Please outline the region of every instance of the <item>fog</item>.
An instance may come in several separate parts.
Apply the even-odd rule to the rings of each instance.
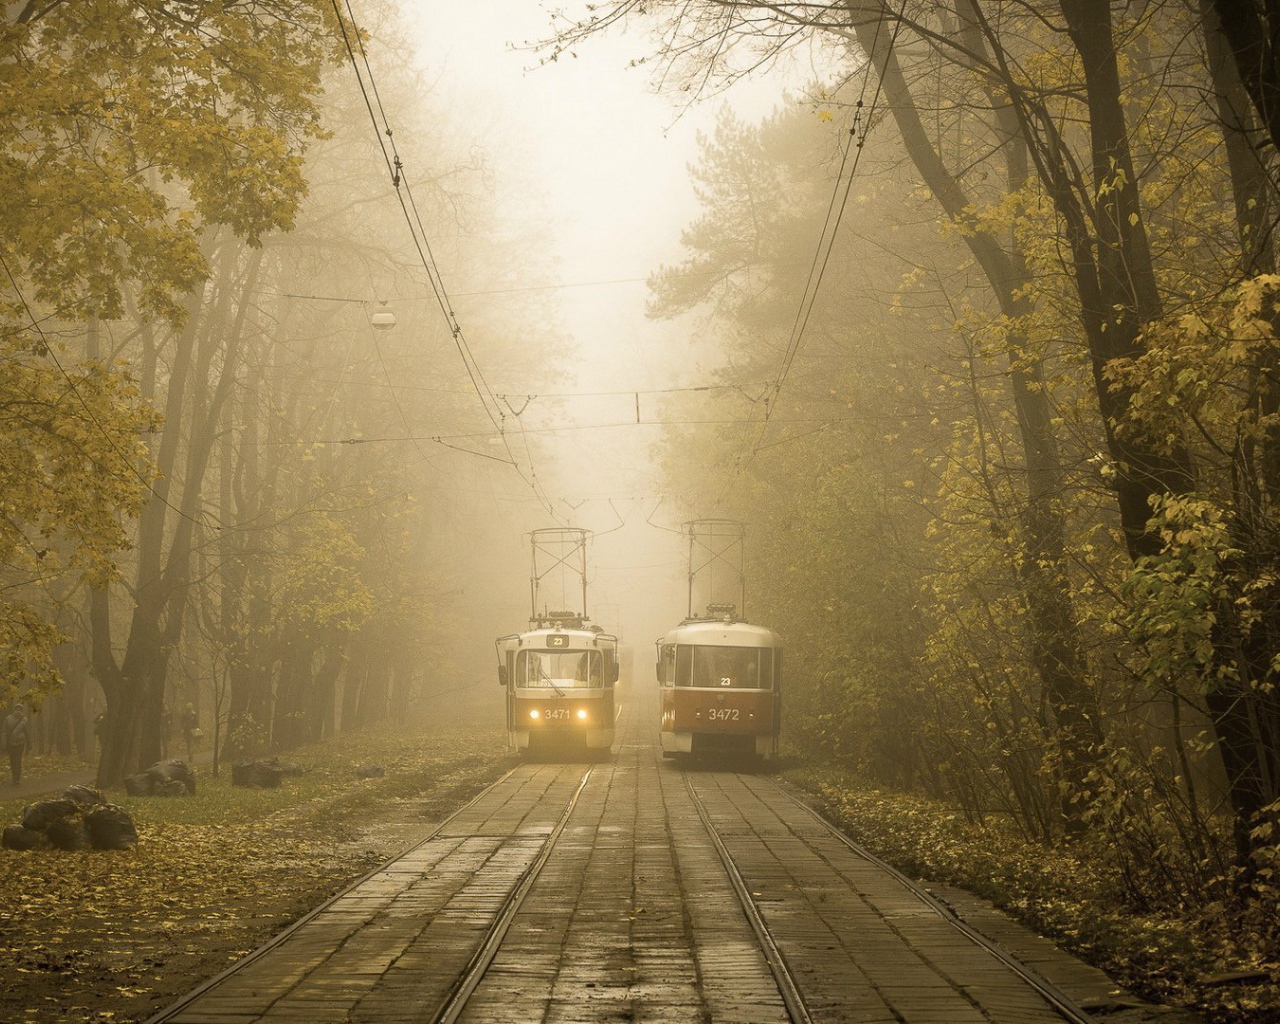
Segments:
[[[1275,175],[1242,171],[1280,142],[1263,95],[1226,94],[1244,60],[1185,5],[794,5],[572,0],[566,21],[609,25],[553,52],[539,46],[567,17],[530,1],[365,0],[344,6],[190,5],[193,31],[175,31],[167,5],[139,7],[104,36],[84,4],[25,5],[4,41],[12,75],[0,185],[7,231],[0,298],[9,407],[4,528],[6,695],[35,711],[36,750],[95,759],[104,789],[165,758],[179,707],[210,723],[220,756],[234,763],[384,726],[409,729],[473,711],[491,749],[503,727],[493,642],[530,621],[533,532],[567,526],[587,534],[585,608],[556,596],[623,639],[650,687],[654,640],[723,590],[690,586],[686,521],[743,522],[744,612],[785,646],[783,743],[856,771],[872,785],[943,801],[971,824],[999,814],[1025,838],[1098,841],[1099,863],[1152,866],[1114,880],[1131,905],[1200,915],[1238,900],[1236,880],[1265,875],[1280,792],[1280,528],[1278,261],[1265,218],[1278,207]],[[1235,935],[1276,914],[1242,907]],[[1277,961],[1260,943],[1242,962]]]
[[[799,78],[782,75],[691,104],[688,94],[659,95],[646,69],[629,65],[652,45],[641,33],[613,33],[553,63],[529,43],[547,36],[552,25],[541,6],[513,0],[487,5],[482,19],[461,5],[435,0],[405,6],[404,13],[432,101],[466,109],[462,143],[482,150],[493,181],[492,212],[526,239],[526,273],[497,282],[467,265],[440,267],[462,326],[519,322],[534,309],[550,340],[545,359],[527,351],[529,373],[514,377],[500,365],[483,366],[495,392],[505,397],[522,470],[495,474],[492,468],[453,459],[449,487],[483,501],[463,516],[468,536],[444,538],[453,568],[466,582],[459,601],[472,645],[488,648],[472,670],[493,675],[491,637],[522,628],[530,613],[529,531],[563,524],[589,530],[587,613],[637,650],[637,665],[644,665],[651,642],[687,614],[687,547],[680,535],[681,522],[700,511],[665,486],[655,458],[665,397],[675,390],[707,384],[723,358],[692,320],[658,321],[645,316],[646,280],[660,265],[680,259],[680,232],[698,210],[687,166],[697,155],[697,133],[709,131],[719,107],[728,102],[753,117],[765,114]],[[468,241],[481,250],[489,243],[480,235]]]

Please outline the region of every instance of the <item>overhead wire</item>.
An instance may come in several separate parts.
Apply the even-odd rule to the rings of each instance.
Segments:
[[[551,515],[557,519],[551,500],[538,482],[526,429],[519,416],[536,396],[529,396],[517,411],[507,395],[496,394],[489,385],[459,323],[424,226],[378,90],[350,0],[342,0],[347,12],[345,20],[336,0],[331,0],[349,59],[376,134],[379,146],[414,244],[432,290],[484,412],[497,431],[508,459],[485,456],[512,466]],[[870,104],[865,103],[873,66],[870,57],[837,174],[796,314],[778,371],[755,401],[763,401],[764,412],[756,438],[748,452],[738,460],[736,472],[714,503],[719,506],[740,476],[747,461],[758,452],[798,438],[788,438],[766,445],[762,443],[775,414],[778,399],[800,350],[832,255],[882,85],[878,79]],[[508,440],[503,403],[514,418],[521,434],[529,469],[527,476]],[[876,27],[876,40],[883,29],[885,13],[882,7]],[[901,14],[895,19],[894,40],[902,26]],[[353,47],[347,19],[354,30],[356,42]],[[708,387],[663,390],[667,391],[712,389]],[[453,448],[437,436],[429,439]],[[485,454],[457,448],[470,454]]]
[[[835,239],[845,211],[883,84],[877,75],[876,87],[869,105],[865,102],[873,61],[869,54],[861,90],[855,105],[853,121],[850,127],[833,189],[797,313],[779,371],[771,387],[772,394],[765,407],[765,427],[771,417],[777,397],[785,383],[802,342],[834,248]],[[883,7],[877,23],[873,46],[883,28]],[[900,16],[895,22],[894,35],[890,43],[892,48],[901,26]],[[854,159],[846,177],[845,172],[851,152]]]
[[[764,398],[764,412],[754,441],[748,451],[737,459],[735,470],[716,498],[712,508],[719,507],[740,478],[747,463],[759,452],[805,435],[799,435],[766,445],[763,441],[776,410],[779,396],[789,376],[796,356],[800,350],[834,247],[835,241],[847,204],[883,86],[879,76],[869,105],[866,101],[873,64],[872,55],[868,54],[861,89],[854,107],[854,113],[818,240],[797,311],[777,375],[771,382]],[[885,11],[882,5],[873,40],[873,50],[884,26]],[[890,47],[895,44],[903,19],[901,11],[895,21]]]
[[[506,431],[506,417],[497,398],[490,387],[457,319],[414,196],[406,169],[396,146],[394,135],[377,89],[376,82],[350,1],[342,0],[347,12],[345,20],[337,0],[331,0],[348,56],[378,140],[379,147],[414,245],[432,291],[461,358],[469,380],[486,416],[497,430],[511,466],[533,491],[552,518],[559,518],[537,480],[528,443],[525,438],[525,452],[530,465],[528,476],[511,448]],[[354,47],[347,27],[348,19],[357,41]],[[515,415],[516,423],[524,433],[519,417]],[[357,47],[360,52],[360,61],[356,56]]]
[[[454,448],[446,442],[466,439],[495,438],[494,434],[487,431],[444,435],[390,435],[374,437],[355,437],[320,439],[296,439],[258,442],[263,447],[326,445],[345,445],[349,446],[420,441],[430,441]],[[674,419],[636,421],[629,420],[601,423],[564,424],[553,426],[528,428],[525,432],[529,434],[553,434],[587,430],[600,430],[616,428],[632,428],[638,425],[654,427],[723,425],[749,425],[759,423],[754,419]],[[810,417],[806,418],[791,418],[777,422],[789,424],[818,424],[809,433],[854,420]],[[768,447],[789,442],[805,435],[795,435],[771,443]],[[504,459],[458,447],[458,450],[495,459],[505,463]]]

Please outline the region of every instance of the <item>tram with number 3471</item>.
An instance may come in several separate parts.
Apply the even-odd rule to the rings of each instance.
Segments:
[[[580,755],[607,756],[615,740],[618,709],[615,685],[619,679],[618,638],[590,622],[586,615],[586,545],[589,533],[575,528],[553,528],[532,531],[533,567],[531,579],[532,612],[528,630],[496,639],[499,681],[506,691],[506,723],[511,750],[524,755]],[[557,576],[581,579],[581,611],[548,611],[542,608],[542,593],[551,587]],[[560,598],[570,598],[569,588],[561,581]]]
[[[615,684],[618,679],[617,638],[572,613],[551,613],[547,618],[530,624],[536,628],[496,640],[499,678],[506,690],[507,726],[511,748],[523,754],[571,753],[575,747],[590,753],[607,754],[615,740]]]

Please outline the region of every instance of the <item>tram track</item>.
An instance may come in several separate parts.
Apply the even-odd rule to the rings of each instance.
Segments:
[[[468,1001],[480,983],[497,954],[516,916],[549,859],[566,827],[581,795],[592,775],[592,769],[588,769],[570,798],[566,807],[545,841],[539,854],[524,872],[504,903],[489,929],[488,933],[445,1001],[432,1020],[442,1024],[455,1024],[464,1012]]]
[[[961,919],[925,888],[862,846],[826,819],[816,810],[771,780],[767,780],[780,794],[807,813],[815,822],[856,855],[894,878],[924,905],[950,926],[1001,963],[1012,973],[1035,990],[1071,1024],[1097,1024],[1096,1020],[1065,993]]]
[[[751,928],[758,940],[781,997],[793,1024],[814,1024],[799,986],[760,909],[727,847],[717,831],[704,802],[700,798],[687,773],[683,777],[686,790],[712,843]]]
[[[766,776],[709,772],[692,773],[684,771],[683,780],[699,816],[720,857],[744,911],[760,941],[793,1024],[811,1024],[825,1015],[810,1011],[804,983],[798,981],[788,962],[784,946],[774,935],[748,873],[741,869],[724,833],[733,829],[725,820],[716,820],[693,779],[701,780],[704,788],[710,788],[710,779],[724,792],[723,780],[731,779],[765,806],[772,808],[779,799],[802,814],[806,821],[864,863],[895,882],[930,913],[1038,995],[1058,1019],[1074,1024],[1097,1024],[1096,1020],[1067,994],[958,917],[926,889],[857,843],[782,785]],[[777,820],[793,840],[803,845],[818,859],[829,861],[829,856],[804,831],[796,828],[779,814]],[[750,812],[730,793],[734,808],[746,817]],[[767,832],[771,826],[760,824],[757,816],[755,826]],[[777,842],[776,831],[770,842]]]
[[[369,872],[220,973],[148,1019],[145,1024],[206,1024],[210,1021],[384,1020],[401,1019],[436,1021],[456,1019],[531,887],[548,862],[593,769],[566,777],[566,765],[537,770],[513,769],[443,821],[405,852]],[[549,817],[547,797],[559,790],[569,791],[554,818]]]
[[[668,763],[632,714],[615,760],[609,765],[525,763],[512,770],[415,844],[150,1021],[154,1024],[293,1024],[298,1020],[368,1024],[409,1020],[450,1024],[560,1024],[646,1019],[682,1024],[820,1024],[853,1020],[913,1024],[1091,1024],[1091,1018],[1060,990],[957,918],[928,892],[866,851],[776,780],[764,775]]]

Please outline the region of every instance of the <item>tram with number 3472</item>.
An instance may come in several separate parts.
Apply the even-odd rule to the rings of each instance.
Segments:
[[[782,707],[782,644],[775,631],[743,620],[732,603],[707,603],[706,615],[696,616],[692,610],[695,581],[703,576],[707,593],[715,593],[711,568],[731,562],[732,552],[737,551],[736,588],[743,594],[741,565],[743,525],[729,520],[699,520],[684,525],[690,540],[690,614],[679,625],[657,640],[657,676],[660,692],[660,739],[664,757],[741,754],[770,760],[778,754]]]
[[[707,618],[689,619],[657,640],[658,678],[661,695],[660,739],[664,756],[711,754],[752,755],[769,760],[777,755],[781,715],[781,643],[772,630],[735,619],[731,610],[710,608]]]

